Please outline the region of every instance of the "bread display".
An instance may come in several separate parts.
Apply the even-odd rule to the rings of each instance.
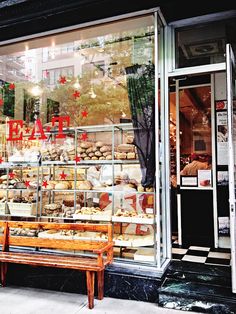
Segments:
[[[47,146],[49,147],[43,147],[41,151],[43,161],[57,161],[66,162],[74,160],[75,156],[75,149],[74,145],[61,145],[57,144],[51,145],[53,144],[49,145]]]
[[[112,158],[112,146],[103,142],[99,141],[93,143],[91,142],[83,142],[78,146],[77,151],[78,152],[81,159],[84,160],[111,160]]]
[[[62,212],[62,205],[59,203],[50,203],[52,204],[48,204],[44,205],[44,212],[46,216],[50,216],[55,217],[59,216]]]

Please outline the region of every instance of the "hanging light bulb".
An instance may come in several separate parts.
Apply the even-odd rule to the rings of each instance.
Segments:
[[[76,81],[73,86],[75,89],[80,89],[81,87],[79,83],[79,81],[77,77]]]
[[[90,97],[93,99],[95,99],[97,96],[94,91],[93,88],[91,88],[90,93]]]

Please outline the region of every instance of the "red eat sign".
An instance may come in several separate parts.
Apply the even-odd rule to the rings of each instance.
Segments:
[[[7,122],[9,125],[9,136],[6,141],[15,141],[22,140],[23,138],[23,120],[10,120]],[[67,126],[68,127],[69,127],[70,121],[70,117],[68,116],[61,116],[59,117],[53,117],[51,123],[52,121],[52,126],[55,126],[55,123],[58,122],[58,133],[56,134],[56,138],[58,139],[62,139],[66,137],[66,134],[63,133],[63,127]],[[28,139],[29,140],[34,140],[39,139],[43,140],[48,138],[47,137],[44,132],[42,123],[40,119],[37,119],[35,122],[34,127]],[[37,133],[38,137],[36,139],[35,133]]]

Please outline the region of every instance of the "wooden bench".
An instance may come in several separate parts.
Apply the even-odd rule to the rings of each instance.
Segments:
[[[99,300],[103,299],[104,291],[104,270],[107,264],[112,263],[113,257],[112,224],[97,224],[63,223],[31,222],[0,221],[0,229],[2,228],[3,232],[0,236],[0,244],[2,244],[2,252],[0,252],[1,276],[1,282],[4,287],[6,283],[7,263],[24,264],[39,266],[65,268],[83,271],[86,271],[86,277],[88,300],[88,305],[91,310],[94,306],[94,289],[95,273],[97,273],[98,295]],[[98,232],[107,234],[107,240],[87,240],[73,239],[42,238],[38,236],[25,236],[11,235],[11,228],[24,228],[43,231],[52,230],[58,231],[71,230],[79,232]],[[80,256],[76,254],[58,254],[57,249],[62,250],[73,250],[90,252],[89,256]],[[37,248],[31,252],[25,252],[16,248],[23,247]],[[56,249],[55,251],[48,253],[36,249]]]

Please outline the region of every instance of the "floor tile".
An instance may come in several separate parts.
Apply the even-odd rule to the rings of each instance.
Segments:
[[[172,254],[183,254],[183,255],[187,253],[188,250],[187,249],[177,248],[172,248]]]
[[[231,253],[231,249],[227,248],[211,248],[211,250],[209,251],[214,252],[229,253]]]
[[[230,266],[230,260],[228,259],[211,258],[207,258],[205,264],[209,264],[218,265]]]
[[[190,246],[189,249],[191,250],[206,251],[210,251],[210,248],[208,247],[194,246]]]
[[[178,254],[172,254],[172,259],[177,260],[182,260],[182,258],[186,255]]]
[[[225,259],[229,259],[231,258],[231,254],[229,253],[213,252],[209,252],[208,257],[211,258],[216,258]]]
[[[186,255],[197,256],[207,257],[209,252],[208,251],[196,250],[191,250],[189,249],[186,254]]]
[[[201,256],[197,256],[185,255],[182,259],[182,261],[194,262],[199,263],[205,263],[206,259],[206,257]]]

